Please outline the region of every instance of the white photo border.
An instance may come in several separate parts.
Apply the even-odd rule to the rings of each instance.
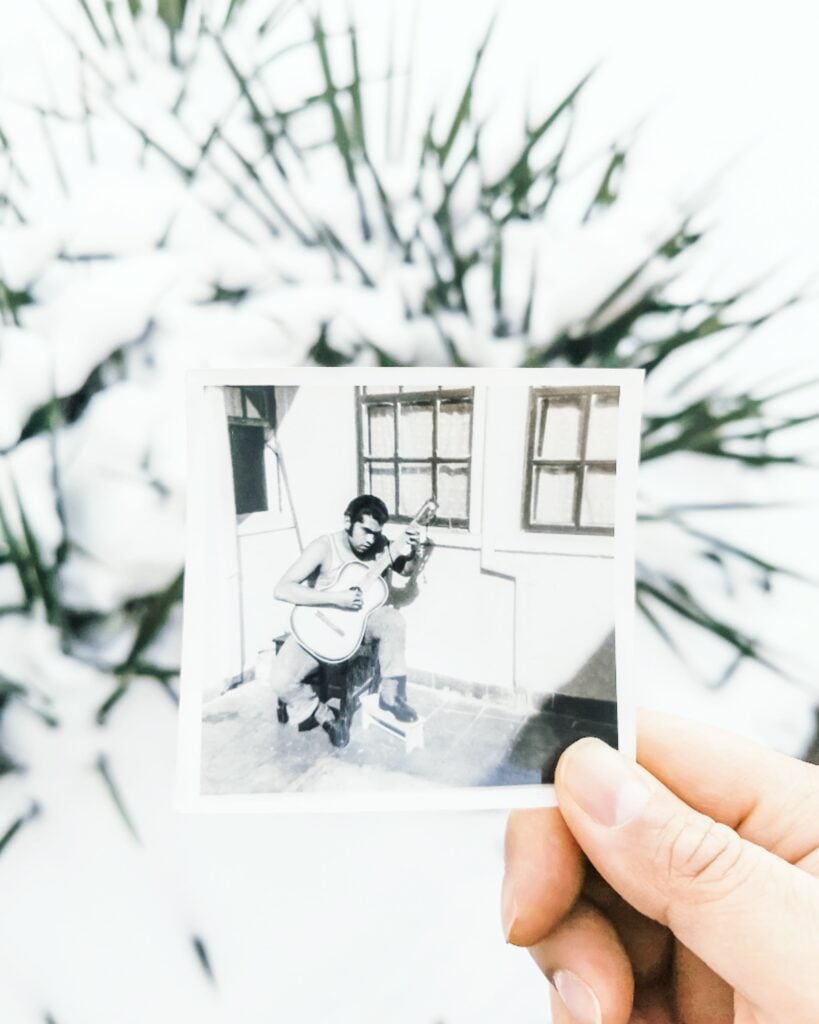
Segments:
[[[630,759],[636,758],[635,625],[635,569],[636,501],[640,440],[643,370],[404,367],[269,368],[189,370],[186,377],[188,477],[185,580],[183,602],[183,632],[175,803],[177,811],[206,813],[329,812],[531,808],[557,805],[553,784],[522,784],[509,786],[363,792],[299,792],[209,795],[201,794],[202,693],[190,681],[202,677],[202,653],[197,638],[207,626],[204,602],[206,533],[201,499],[208,473],[207,452],[197,440],[205,417],[204,398],[206,386],[321,386],[348,387],[392,384],[428,386],[431,381],[446,387],[573,387],[616,386],[620,387],[613,549],[614,606],[618,749]]]

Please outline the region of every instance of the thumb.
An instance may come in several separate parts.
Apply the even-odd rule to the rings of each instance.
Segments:
[[[690,808],[653,777],[598,740],[585,739],[569,748],[559,762],[555,785],[560,809],[571,832],[597,870],[625,900],[645,915],[669,927],[676,937],[753,1005],[790,1024],[819,1020],[819,880],[741,837],[735,831]]]

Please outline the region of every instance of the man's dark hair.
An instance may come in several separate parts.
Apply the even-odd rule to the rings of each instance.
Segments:
[[[370,515],[381,527],[386,523],[389,517],[389,512],[384,502],[376,496],[368,494],[364,494],[355,498],[350,502],[345,510],[345,516],[349,517],[351,526],[361,521],[365,515]]]

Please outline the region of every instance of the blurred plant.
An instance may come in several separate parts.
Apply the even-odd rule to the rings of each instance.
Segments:
[[[780,400],[809,382],[748,393],[705,381],[705,373],[740,349],[753,332],[800,298],[752,313],[754,288],[713,299],[685,284],[702,238],[693,209],[680,210],[625,191],[628,145],[616,145],[581,167],[568,168],[572,133],[587,75],[550,110],[525,125],[514,152],[498,154],[475,102],[488,33],[453,104],[432,110],[419,140],[409,135],[413,65],[399,71],[392,56],[382,74],[364,73],[356,24],[330,24],[320,10],[284,1],[265,13],[263,5],[159,0],[155,15],[138,0],[78,0],[85,22],[69,28],[54,20],[74,56],[77,86],[14,115],[42,127],[42,153],[13,131],[1,132],[5,248],[0,249],[0,307],[3,323],[0,436],[0,611],[7,625],[34,618],[58,638],[63,653],[101,668],[112,682],[97,715],[101,723],[136,679],[154,679],[174,694],[181,576],[182,477],[181,372],[189,366],[273,363],[641,367],[654,380],[684,353],[695,371],[673,377],[644,419],[643,462],[653,463],[685,453],[757,469],[801,460],[768,444],[816,415],[780,416]],[[644,616],[674,645],[673,614],[717,637],[731,653],[724,679],[746,658],[776,668],[768,649],[673,574],[641,562],[636,593]],[[646,511],[644,519],[670,524],[729,579],[738,566],[753,569],[763,589],[787,569],[690,522],[704,505]],[[19,655],[0,661],[0,707],[20,700],[51,716],[49,695],[38,694]],[[51,219],[38,219],[45,195]]]

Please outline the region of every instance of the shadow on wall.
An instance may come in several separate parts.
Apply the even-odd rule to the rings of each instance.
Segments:
[[[585,736],[596,736],[613,746],[617,746],[617,721],[615,647],[614,631],[611,631],[573,677],[556,692],[543,698],[537,711],[530,715],[513,742],[508,755],[509,762],[519,768],[538,772],[543,783],[552,783],[557,762],[563,751],[572,743]]]
[[[402,576],[395,573],[391,574],[390,589],[390,603],[397,609],[403,608],[414,602],[419,594],[419,588],[418,581],[426,566],[432,554],[434,544],[429,540],[420,546],[418,553],[408,576]]]
[[[573,677],[559,688],[558,693],[583,698],[617,702],[615,654],[615,635],[612,629],[594,652],[578,670]]]

